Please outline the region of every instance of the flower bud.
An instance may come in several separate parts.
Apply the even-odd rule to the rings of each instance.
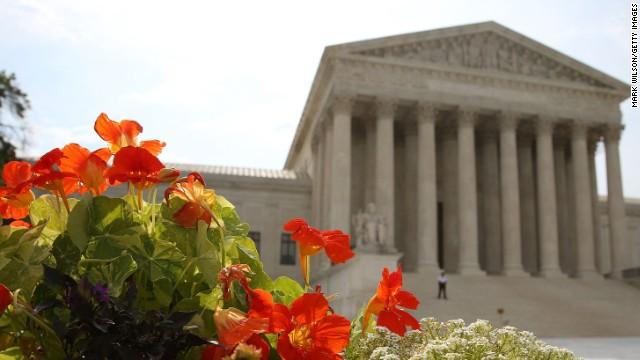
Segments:
[[[170,183],[176,180],[180,175],[180,171],[174,168],[165,168],[161,170],[160,171],[158,177],[159,181],[162,183]]]

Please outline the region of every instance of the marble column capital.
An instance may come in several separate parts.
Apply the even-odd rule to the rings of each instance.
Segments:
[[[434,104],[427,102],[421,102],[417,104],[417,118],[418,122],[426,122],[435,123],[437,118],[438,110]]]
[[[580,121],[575,121],[575,120],[570,123],[571,131],[572,138],[582,138],[586,139],[590,129],[595,125],[593,124],[588,122]]]
[[[505,131],[514,130],[517,128],[519,121],[518,114],[514,112],[501,112],[497,115],[499,127],[501,131]]]
[[[349,94],[337,94],[332,97],[330,104],[330,108],[332,113],[337,114],[345,114],[350,113],[356,96]]]
[[[555,119],[551,117],[544,116],[540,116],[536,122],[535,123],[535,131],[537,135],[551,135],[555,126]]]
[[[604,140],[607,142],[618,142],[620,139],[623,131],[625,127],[623,124],[610,124],[605,127],[604,132]]]
[[[395,113],[397,109],[397,100],[390,98],[376,98],[375,103],[375,112],[378,118],[382,118],[386,119],[393,120]]]
[[[477,120],[477,110],[473,108],[467,107],[462,107],[458,109],[457,113],[458,127],[473,127]]]

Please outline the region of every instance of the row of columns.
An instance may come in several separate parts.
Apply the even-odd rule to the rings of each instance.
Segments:
[[[489,147],[486,152],[499,152],[499,192],[500,230],[502,241],[502,268],[505,275],[525,275],[523,266],[521,216],[536,210],[521,206],[520,201],[537,200],[537,233],[540,240],[540,275],[548,277],[561,276],[559,236],[567,236],[559,229],[558,218],[567,215],[558,211],[558,202],[574,200],[575,217],[574,221],[577,243],[577,276],[590,277],[596,275],[594,226],[597,215],[593,212],[594,184],[587,145],[587,125],[576,122],[572,125],[571,146],[573,157],[571,163],[576,196],[565,200],[556,189],[556,183],[566,181],[564,174],[555,174],[554,167],[559,166],[555,160],[553,141],[554,119],[542,116],[537,119],[535,133],[537,199],[530,199],[532,194],[521,192],[524,184],[519,184],[519,161],[532,161],[519,156],[517,130],[518,114],[506,112],[498,114],[499,134],[499,149]],[[314,211],[319,219],[328,219],[322,226],[345,229],[350,228],[351,206],[351,127],[352,99],[339,97],[334,99],[331,109],[331,119],[319,141],[320,145],[314,146],[315,160],[322,159],[322,164],[313,165],[323,183],[313,188],[319,193],[314,199]],[[436,135],[437,108],[431,103],[419,103],[417,107],[417,230],[418,270],[437,270],[437,208]],[[461,108],[457,112],[457,182],[459,257],[458,271],[463,274],[482,274],[479,259],[477,185],[475,133],[477,113],[470,109]],[[373,196],[379,211],[385,217],[390,241],[386,246],[388,251],[393,251],[394,217],[394,123],[396,106],[392,101],[376,101],[375,164]],[[612,250],[612,274],[618,278],[629,263],[628,241],[620,170],[619,147],[620,125],[610,125],[604,135],[607,162],[609,227]],[[533,173],[525,179],[533,181]]]

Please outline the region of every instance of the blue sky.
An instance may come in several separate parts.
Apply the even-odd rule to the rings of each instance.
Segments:
[[[0,68],[17,74],[20,85],[30,96],[34,108],[28,115],[31,143],[24,153],[34,156],[72,141],[94,149],[102,144],[91,128],[96,116],[103,111],[115,119],[137,119],[145,128],[142,139],[160,139],[169,143],[161,158],[167,161],[277,168],[282,167],[324,46],[332,44],[489,20],[498,22],[624,81],[629,82],[630,53],[629,0],[591,1],[321,1],[87,1],[0,0]],[[640,168],[634,163],[640,148],[640,111],[632,111],[629,101],[622,104],[623,120],[627,125],[621,149],[625,194],[640,198]],[[597,158],[600,194],[606,193],[603,150],[600,146]]]

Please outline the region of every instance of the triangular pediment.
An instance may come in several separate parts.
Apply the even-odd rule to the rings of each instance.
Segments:
[[[351,55],[408,62],[445,65],[454,68],[474,69],[480,71],[485,70],[534,78],[584,85],[604,89],[625,90],[628,85],[550,48],[494,22],[482,23],[364,41],[335,46],[339,50],[346,51]]]

